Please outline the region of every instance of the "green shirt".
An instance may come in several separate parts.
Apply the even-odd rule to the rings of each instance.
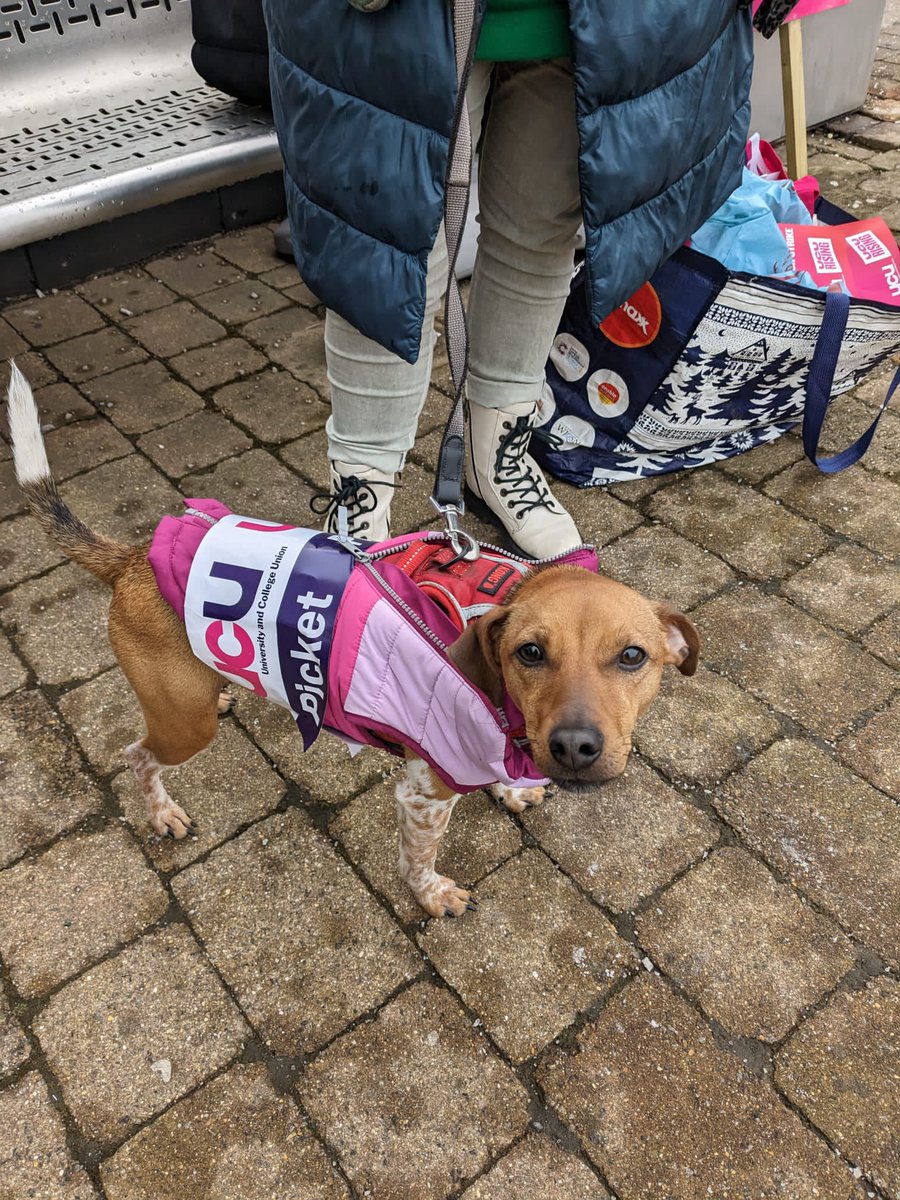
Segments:
[[[571,56],[567,0],[487,0],[487,6],[476,50],[476,59],[491,61],[532,61]]]

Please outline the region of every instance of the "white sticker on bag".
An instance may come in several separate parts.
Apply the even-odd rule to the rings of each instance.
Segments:
[[[592,374],[587,383],[587,398],[592,409],[599,417],[612,418],[620,415],[627,410],[629,402],[629,391],[625,380],[613,370],[601,369]]]
[[[567,415],[557,419],[551,427],[550,433],[559,439],[559,444],[553,448],[564,451],[568,451],[580,446],[593,447],[595,436],[595,430],[588,422],[574,415]]]
[[[587,372],[590,362],[588,350],[578,339],[568,333],[560,333],[555,337],[549,356],[551,361],[562,378],[570,382],[576,381],[582,378]]]
[[[545,380],[538,400],[533,424],[536,428],[546,425],[552,418],[556,411],[556,402],[550,383]]]

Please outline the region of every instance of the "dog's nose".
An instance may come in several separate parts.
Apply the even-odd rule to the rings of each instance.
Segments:
[[[600,755],[603,748],[603,735],[599,730],[589,727],[558,727],[550,734],[549,747],[553,756],[562,766],[577,771],[588,767],[593,764]]]

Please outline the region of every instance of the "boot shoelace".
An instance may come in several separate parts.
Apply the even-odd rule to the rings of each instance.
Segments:
[[[504,428],[510,431],[499,441],[495,462],[494,483],[501,485],[499,495],[505,498],[516,519],[535,509],[542,508],[556,510],[557,505],[541,472],[524,462],[530,438],[533,432],[529,417],[521,416],[513,423],[504,421]]]
[[[374,486],[370,481],[362,480],[355,476],[339,477],[340,486],[333,492],[320,492],[313,495],[309,502],[311,510],[318,515],[327,517],[329,527],[334,523],[338,509],[343,506],[347,509],[349,531],[352,536],[368,529],[369,523],[360,519],[366,515],[375,511],[378,505],[378,498],[373,487],[397,488],[398,484],[379,481]]]

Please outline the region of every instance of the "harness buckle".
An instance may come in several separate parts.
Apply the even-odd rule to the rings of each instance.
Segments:
[[[459,505],[450,504],[442,505],[432,496],[431,501],[437,512],[444,518],[448,539],[455,553],[455,557],[446,564],[447,568],[457,561],[476,561],[480,556],[480,547],[477,541],[468,533],[459,526],[459,519],[465,510],[461,502]]]

